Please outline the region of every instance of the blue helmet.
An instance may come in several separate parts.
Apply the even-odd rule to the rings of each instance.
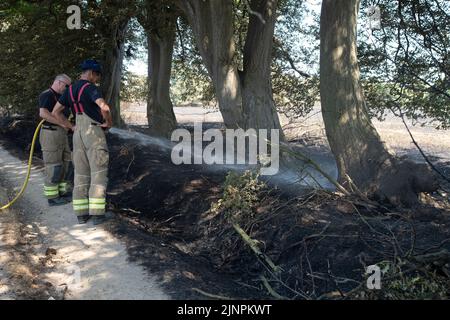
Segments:
[[[100,64],[95,60],[88,59],[88,60],[83,61],[82,65],[81,63],[81,68],[83,71],[90,70],[101,74],[102,72],[102,68]]]

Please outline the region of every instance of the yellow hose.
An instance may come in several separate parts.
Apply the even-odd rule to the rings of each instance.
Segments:
[[[24,182],[20,191],[14,199],[6,205],[0,208],[0,211],[5,210],[11,207],[23,194],[27,187],[29,180],[31,172],[32,161],[35,148],[35,145],[39,132],[45,121],[46,120],[42,120],[38,125],[36,129],[33,137],[28,163],[28,168],[26,178]]]

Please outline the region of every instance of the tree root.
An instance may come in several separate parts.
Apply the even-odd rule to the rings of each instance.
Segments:
[[[378,176],[374,180],[368,193],[374,195],[378,200],[387,201],[392,204],[398,206],[414,207],[419,204],[419,194],[423,192],[435,192],[439,187],[437,178],[426,164],[420,164],[407,160],[400,160],[393,158],[383,165]]]

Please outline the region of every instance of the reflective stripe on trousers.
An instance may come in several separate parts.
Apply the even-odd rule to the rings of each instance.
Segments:
[[[106,205],[106,191],[108,180],[108,174],[109,154],[105,134],[101,127],[92,125],[94,121],[89,117],[84,114],[78,114],[76,117],[76,129],[74,135],[74,150],[73,155],[75,172],[73,198],[73,202],[74,210],[76,215],[101,215],[105,213]]]
[[[41,129],[39,140],[42,148],[45,170],[44,196],[49,199],[55,199],[71,191],[70,184],[66,181],[66,177],[70,175],[70,171],[72,158],[72,154],[69,146],[68,135],[66,130],[58,126],[53,125],[54,130]]]

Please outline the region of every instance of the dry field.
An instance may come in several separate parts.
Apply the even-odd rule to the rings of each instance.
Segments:
[[[282,115],[280,117],[286,136],[291,140],[300,141],[309,146],[323,147],[328,148],[325,131],[319,106],[305,118],[291,123],[287,118]],[[390,115],[383,121],[374,120],[374,124],[380,134],[382,139],[393,152],[400,156],[407,155],[417,160],[421,160],[420,154],[411,139],[400,118]],[[430,125],[426,126],[415,125],[410,121],[407,122],[414,137],[423,150],[434,160],[440,162],[450,162],[450,130],[437,130]],[[174,108],[177,119],[180,124],[187,124],[195,122],[213,123],[220,125],[222,118],[220,112],[214,109],[208,109],[197,106],[185,106]],[[147,121],[145,108],[146,108],[145,102],[133,104],[123,104],[122,116],[128,124],[139,125],[146,125]]]

